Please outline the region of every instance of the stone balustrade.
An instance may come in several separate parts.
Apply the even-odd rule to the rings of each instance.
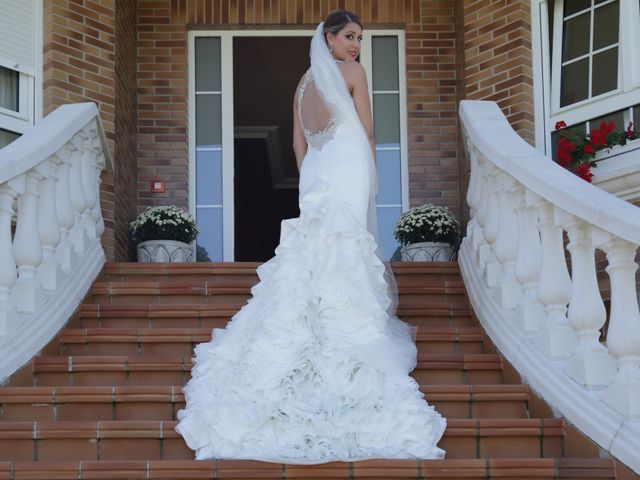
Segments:
[[[0,150],[0,273],[0,382],[29,360],[49,341],[75,310],[105,261],[100,237],[105,229],[99,202],[101,171],[112,166],[95,103],[62,105],[17,140]]]
[[[563,416],[625,463],[640,472],[640,318],[636,277],[636,255],[640,239],[640,209],[580,179],[531,147],[514,132],[495,102],[464,100],[460,106],[464,140],[471,169],[467,196],[470,218],[459,256],[460,267],[476,314],[496,345],[532,387]],[[610,286],[610,308],[606,310],[598,284],[596,250],[605,252]]]

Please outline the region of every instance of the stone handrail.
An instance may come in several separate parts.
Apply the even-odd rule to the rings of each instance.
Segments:
[[[470,220],[459,253],[460,268],[476,315],[499,349],[532,387],[558,412],[601,446],[640,473],[640,317],[636,285],[636,253],[640,240],[640,209],[582,180],[543,155],[520,138],[510,126],[495,102],[462,100],[460,107],[463,134],[471,169],[467,200],[470,210]],[[605,253],[611,294],[608,318],[598,283],[596,249]]]
[[[77,307],[104,263],[105,257],[100,238],[105,228],[100,207],[101,171],[111,168],[111,161],[95,103],[86,103],[61,106],[11,144],[0,150],[0,353],[0,383],[32,358],[56,333],[66,322]]]

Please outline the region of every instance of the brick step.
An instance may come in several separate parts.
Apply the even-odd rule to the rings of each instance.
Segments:
[[[107,262],[98,278],[99,281],[154,281],[158,280],[170,282],[184,280],[197,280],[223,284],[227,282],[242,282],[252,286],[259,280],[255,269],[261,264],[257,262],[171,263],[155,264],[127,263],[119,263]],[[399,286],[429,283],[438,283],[451,280],[460,280],[460,271],[457,262],[391,262],[390,264],[397,282]]]
[[[58,335],[60,355],[192,355],[194,346],[211,339],[212,333],[210,328],[152,328],[66,328]],[[419,327],[416,339],[418,351],[422,353],[483,353],[483,337],[480,327],[458,327],[444,326],[442,327]]]
[[[177,411],[183,408],[185,401],[181,386],[123,386],[59,387],[0,387],[0,421],[131,420],[175,420]],[[420,387],[428,402],[447,418],[527,418],[529,414],[530,391],[525,385],[424,385]]]
[[[250,287],[244,283],[226,283],[222,284],[205,281],[176,280],[171,282],[161,281],[96,281],[91,288],[90,293],[93,303],[107,303],[111,304],[130,303],[154,303],[165,304],[188,303],[229,303],[242,306],[251,296]],[[455,304],[468,305],[464,283],[460,280],[451,280],[432,285],[425,284],[402,286],[398,288],[400,306],[408,304],[425,307],[435,303],[446,302]]]
[[[34,386],[49,386],[150,385],[182,385],[190,378],[191,364],[190,356],[138,356],[41,356],[32,358],[32,368],[34,376]],[[465,384],[502,384],[502,358],[495,354],[419,354],[416,368],[411,374],[419,384],[434,385]]]
[[[179,304],[104,304],[83,303],[74,317],[74,325],[83,328],[172,328],[176,327],[187,328],[205,328],[224,327],[232,316],[238,311],[241,305],[237,303],[204,304],[200,303]],[[422,326],[471,326],[477,324],[470,306],[435,302],[426,307],[415,306],[408,304],[398,309],[398,315],[410,324]]]
[[[0,462],[0,478],[18,478],[28,480],[81,478],[87,480],[147,480],[188,479],[195,480],[255,478],[266,480],[306,479],[313,480],[340,479],[382,479],[387,480],[427,478],[431,480],[443,480],[453,478],[462,478],[470,480],[511,479],[531,479],[546,480],[588,478],[592,480],[611,480],[616,478],[614,461],[609,458],[586,459],[582,458],[492,458],[488,459],[401,460],[367,460],[355,462],[335,462],[317,465],[285,465],[247,460],[228,460],[206,461],[184,460],[114,461],[84,461],[30,462],[26,461]]]
[[[85,460],[193,460],[194,454],[175,430],[176,421],[83,421],[0,422],[0,460],[36,461]],[[564,424],[562,419],[547,418],[543,419],[449,419],[443,438],[438,445],[446,450],[448,459],[465,458],[552,458],[561,457],[563,453]]]

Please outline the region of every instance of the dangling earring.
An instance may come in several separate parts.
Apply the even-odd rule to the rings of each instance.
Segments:
[[[333,46],[334,45],[330,44],[330,53],[334,52],[333,51]]]

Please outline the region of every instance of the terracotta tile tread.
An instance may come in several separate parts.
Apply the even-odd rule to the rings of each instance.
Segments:
[[[148,318],[181,317],[198,318],[225,317],[230,318],[239,310],[238,303],[203,304],[199,303],[160,304],[153,303],[145,304],[129,304],[125,303],[117,304],[84,303],[80,306],[79,313],[81,318]],[[423,304],[419,305],[404,304],[398,308],[398,316],[422,317],[427,318],[436,316],[441,317],[473,317],[472,310],[468,304],[445,303],[439,302],[431,302],[427,307]]]
[[[151,343],[162,342],[179,342],[198,343],[211,340],[212,328],[66,328],[59,335],[59,340],[64,343],[78,343],[97,342],[110,343],[147,342]],[[427,327],[418,327],[416,340],[421,342],[434,341],[456,341],[460,342],[469,341],[482,341],[482,331],[480,327],[446,326],[432,326]]]
[[[571,478],[572,472],[567,472],[567,468],[572,468],[574,472],[582,472],[581,478],[586,478],[590,470],[600,474],[597,478],[615,478],[614,460],[603,458],[588,462],[583,459],[508,458],[504,459],[432,460],[368,460],[350,463],[336,462],[318,465],[281,465],[248,460],[240,461],[229,460],[207,461],[183,460],[113,461],[11,462],[0,462],[0,478],[9,478],[9,472],[14,472],[17,478],[40,478],[127,479],[138,480],[147,479],[188,478],[192,479],[235,478],[242,474],[246,478],[268,478],[268,473],[274,473],[273,479],[304,478],[310,479],[323,478],[350,478],[349,469],[353,469],[353,478],[363,477],[387,479],[391,477],[398,478],[418,478],[418,474],[424,477],[481,479],[498,478],[535,478],[540,479]],[[48,474],[48,477],[34,477],[38,474]]]
[[[10,421],[0,422],[0,439],[28,438],[32,439],[61,438],[180,438],[179,434],[173,430],[178,422],[161,420],[155,421],[115,421],[107,420],[103,421],[40,421],[36,422],[26,421]],[[564,424],[562,418],[546,418],[539,419],[448,419],[445,436],[477,436],[481,437],[498,436],[519,437],[523,436],[546,437],[562,437],[564,433]]]
[[[161,371],[166,370],[191,370],[191,357],[179,355],[171,356],[148,356],[144,355],[136,356],[75,356],[62,357],[54,356],[39,356],[32,359],[33,372],[67,372],[90,371],[116,371],[149,370]],[[502,360],[500,356],[495,354],[432,354],[420,353],[417,358],[418,368],[435,369],[447,368],[446,369],[488,370],[502,369]]]
[[[174,295],[183,294],[208,296],[210,295],[231,294],[246,295],[250,294],[250,285],[245,282],[229,281],[222,284],[205,280],[186,280],[158,281],[138,280],[116,281],[106,280],[108,281],[95,281],[91,288],[91,295],[120,295],[124,296],[131,295]],[[462,280],[444,280],[436,284],[410,285],[399,285],[398,292],[401,296],[408,294],[453,294],[462,295],[466,293],[465,287]]]
[[[134,262],[106,262],[103,268],[102,274],[139,274],[143,273],[162,274],[191,273],[221,273],[254,272],[261,262],[208,262],[186,263],[162,263],[146,264]],[[459,267],[457,262],[394,262],[389,263],[395,273],[447,273],[452,272],[459,273]]]
[[[184,402],[184,397],[181,385],[141,386],[58,386],[36,387],[0,387],[0,404],[35,404],[58,403],[149,402]],[[420,390],[426,395],[427,400],[476,402],[481,401],[527,401],[529,397],[529,388],[524,385],[421,385]]]

